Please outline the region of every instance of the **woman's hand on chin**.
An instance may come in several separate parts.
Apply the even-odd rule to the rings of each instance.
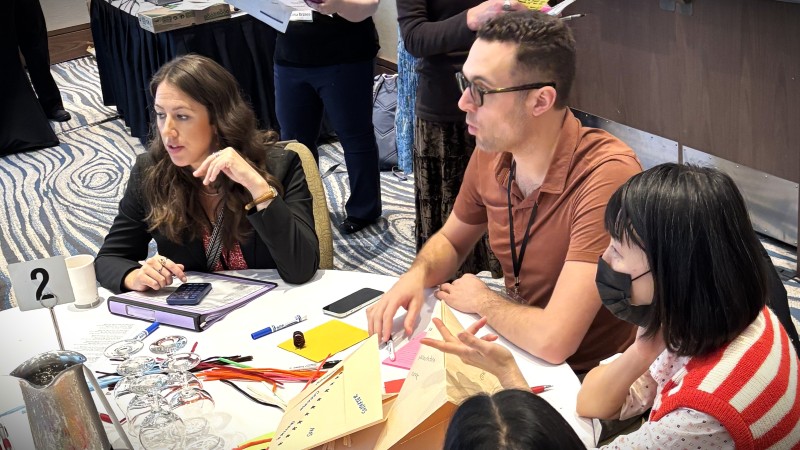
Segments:
[[[248,161],[244,159],[238,151],[231,147],[225,147],[227,148],[211,153],[193,173],[194,177],[201,178],[204,185],[209,185],[216,181],[221,173],[228,177],[231,181],[240,184],[256,197],[263,194],[268,188],[267,182],[259,173]]]

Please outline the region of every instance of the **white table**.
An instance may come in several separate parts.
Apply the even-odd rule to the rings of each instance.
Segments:
[[[289,285],[280,280],[275,270],[232,272],[238,275],[277,282],[277,288],[227,316],[203,333],[163,326],[145,340],[145,345],[164,336],[177,334],[186,336],[189,343],[186,352],[194,342],[198,343],[196,351],[203,357],[231,355],[254,355],[250,366],[284,368],[309,363],[306,359],[276,347],[279,343],[291,337],[293,331],[310,329],[331,319],[320,311],[323,306],[362,287],[387,290],[397,281],[394,277],[346,271],[319,271],[311,281],[303,285]],[[205,385],[217,404],[210,420],[216,433],[226,439],[226,448],[231,448],[251,438],[274,430],[281,418],[282,411],[253,403],[223,383],[209,382]],[[0,360],[0,374],[8,374],[21,363],[41,352],[58,349],[48,310],[20,312],[17,308],[0,312],[0,340],[3,350]],[[554,389],[542,394],[567,420],[587,446],[595,446],[595,432],[591,421],[575,415],[575,402],[580,383],[567,364],[552,365],[531,356],[501,338],[500,342],[511,348],[530,385],[553,385]],[[91,356],[85,345],[90,333],[96,333],[104,326],[129,328],[124,337],[130,337],[147,327],[147,322],[110,315],[105,302],[93,310],[80,311],[69,305],[58,305],[56,312],[66,349],[82,351]],[[33,448],[26,416],[20,412],[0,417],[0,422],[8,428],[14,448]],[[0,414],[23,403],[16,379],[8,376],[0,376]],[[249,334],[297,314],[307,314],[307,321],[254,341]],[[382,374],[385,381],[405,377],[405,370],[382,365]],[[366,313],[362,310],[342,320],[366,329]],[[475,316],[454,312],[462,325],[467,326],[475,320]],[[287,400],[303,386],[293,383],[282,396]],[[353,351],[355,347],[333,356],[340,360]],[[112,330],[105,345],[119,339]],[[106,361],[87,366],[107,365]],[[140,354],[147,354],[147,346]]]

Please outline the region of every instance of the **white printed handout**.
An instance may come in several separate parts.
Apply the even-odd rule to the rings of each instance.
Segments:
[[[265,23],[280,32],[285,33],[292,16],[292,14],[295,9],[286,5],[279,0],[226,0],[226,2],[246,12],[255,18]]]

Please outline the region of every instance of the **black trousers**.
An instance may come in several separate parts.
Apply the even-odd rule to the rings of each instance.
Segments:
[[[18,46],[24,57],[32,83],[44,112],[49,113],[55,109],[63,109],[63,105],[59,90],[50,71],[49,51],[45,18],[39,0],[10,0],[15,5],[14,12]]]
[[[39,12],[43,31],[44,21],[38,0],[10,0],[4,7],[4,12],[0,16],[0,155],[58,145],[58,140],[49,123],[42,108],[37,100],[19,57],[18,30],[23,31],[27,35],[31,27],[28,21],[18,21],[17,7],[29,8],[32,3]],[[46,72],[52,83],[47,60],[47,52],[46,31],[44,31],[44,49]],[[61,101],[56,87],[55,93],[59,106]]]
[[[349,178],[350,196],[346,203],[345,208],[348,217],[364,220],[374,220],[382,214],[378,152],[372,121],[372,94],[374,61],[366,61],[315,67],[293,67],[274,64],[274,79],[276,94],[276,110],[283,140],[295,139],[309,148],[318,161],[317,143],[324,111],[328,112],[328,117],[342,145]]]

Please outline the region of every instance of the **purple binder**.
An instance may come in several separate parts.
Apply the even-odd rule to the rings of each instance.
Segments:
[[[137,292],[128,292],[110,297],[107,302],[109,311],[113,314],[149,321],[158,321],[162,324],[198,331],[202,331],[223,318],[230,312],[246,304],[276,287],[276,283],[216,273],[185,272],[190,282],[206,282],[212,284],[212,290],[198,305],[186,306],[168,305],[165,298],[178,287],[168,287],[159,291]]]

